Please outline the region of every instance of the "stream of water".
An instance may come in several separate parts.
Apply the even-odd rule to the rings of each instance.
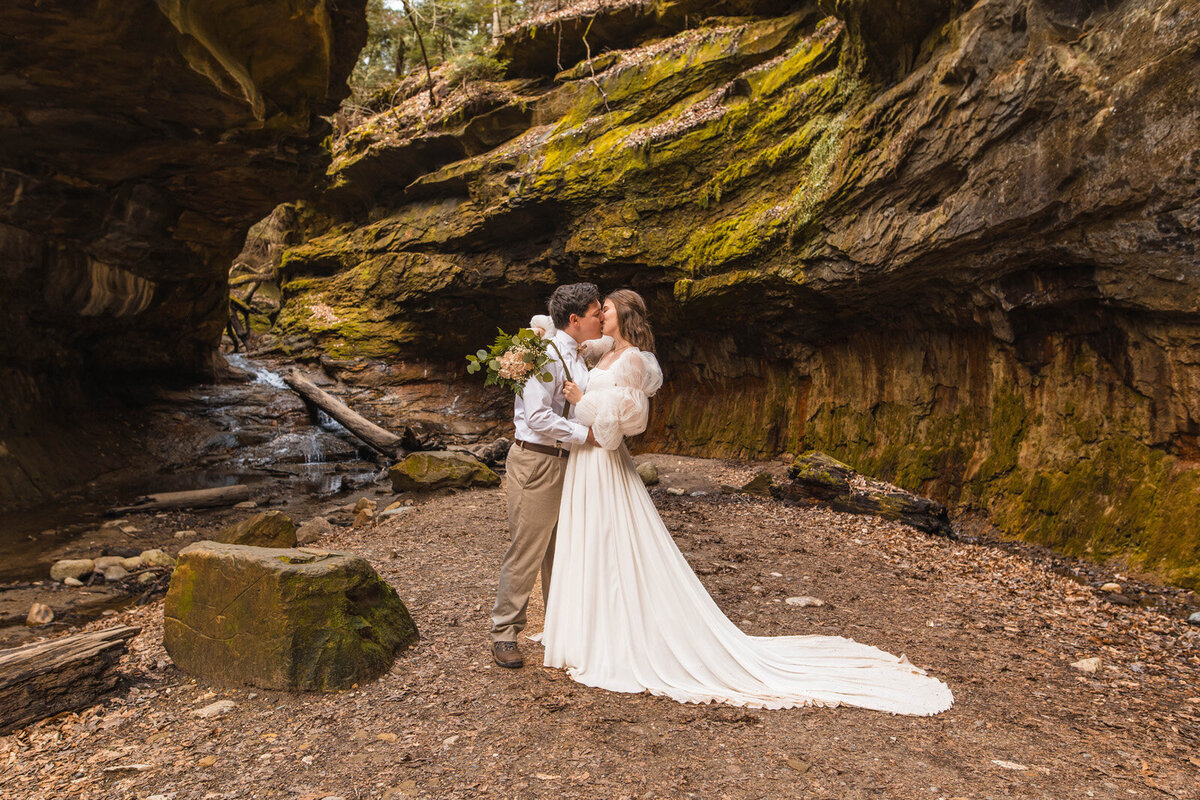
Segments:
[[[0,514],[0,583],[45,579],[50,563],[101,527],[113,506],[127,505],[144,494],[247,484],[253,495],[276,505],[293,498],[318,500],[370,485],[381,477],[381,463],[336,421],[320,411],[315,421],[277,372],[239,353],[227,356],[229,363],[253,376],[252,382],[195,386],[183,392],[168,392],[146,409],[153,429],[178,442],[170,445],[173,466],[149,473],[104,475],[74,495],[45,505]]]

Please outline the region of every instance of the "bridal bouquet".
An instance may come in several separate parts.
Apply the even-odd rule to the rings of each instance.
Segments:
[[[473,374],[486,369],[485,385],[502,385],[517,394],[521,393],[528,378],[533,374],[546,383],[554,379],[551,373],[544,369],[550,358],[547,348],[552,348],[562,364],[568,381],[572,379],[557,347],[551,340],[543,338],[534,329],[522,328],[512,335],[506,334],[502,329],[498,329],[499,335],[489,349],[479,349],[475,355],[467,355],[468,373]],[[565,417],[569,408],[568,403],[562,412]]]

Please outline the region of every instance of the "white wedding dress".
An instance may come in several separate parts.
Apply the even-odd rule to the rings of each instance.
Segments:
[[[542,637],[546,666],[564,668],[581,684],[619,692],[648,692],[684,702],[726,704],[773,709],[793,707],[850,705],[900,714],[929,715],[947,710],[954,702],[949,687],[898,657],[846,638],[817,635],[762,637],[745,635],[719,610],[671,538],[638,474],[622,439],[646,429],[650,397],[661,385],[662,375],[654,356],[631,347],[606,369],[594,368],[589,375],[588,390],[576,409],[579,422],[590,425],[601,446],[579,446],[571,452],[565,475],[551,585]]]

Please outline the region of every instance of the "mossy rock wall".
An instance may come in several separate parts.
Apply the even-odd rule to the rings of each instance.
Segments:
[[[1194,583],[1200,564],[1196,491],[1200,466],[1200,282],[1193,232],[1200,226],[1200,62],[1200,15],[1184,1],[1095,4],[992,0],[973,4],[824,2],[755,5],[751,16],[680,22],[655,3],[638,12],[659,26],[583,61],[542,72],[544,39],[520,30],[505,40],[520,78],[450,94],[433,110],[416,94],[336,143],[327,185],[303,244],[289,251],[280,339],[291,353],[431,364],[458,361],[496,333],[523,323],[558,283],[586,279],[608,288],[631,286],[647,296],[667,377],[641,448],[752,458],[819,448],[864,472],[955,504],[984,510],[1009,535],[1099,557],[1113,556]],[[529,127],[482,153],[463,122],[499,108]],[[598,9],[594,30],[621,31],[630,3]],[[588,24],[562,19],[564,36]]]

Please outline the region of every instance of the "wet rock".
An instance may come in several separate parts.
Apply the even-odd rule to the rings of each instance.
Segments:
[[[395,491],[429,491],[446,488],[489,487],[499,485],[499,476],[488,467],[470,455],[446,451],[413,453],[391,468],[389,474]]]
[[[296,525],[284,512],[273,510],[257,514],[224,530],[213,539],[218,542],[259,547],[284,548],[294,547],[297,542]]]
[[[650,462],[643,462],[637,466],[637,472],[644,485],[649,486],[656,485],[659,481],[659,472],[656,466]]]
[[[26,625],[30,627],[40,627],[51,623],[54,619],[54,612],[50,607],[44,604],[34,602],[31,607],[26,618]]]
[[[298,545],[312,544],[333,533],[335,527],[324,517],[315,517],[303,523],[297,530],[296,537]]]
[[[50,575],[53,580],[64,581],[68,578],[78,580],[92,573],[95,569],[95,562],[91,559],[65,559],[57,562],[51,567]]]
[[[373,679],[390,668],[396,651],[416,638],[416,625],[394,590],[381,579],[364,559],[352,554],[305,548],[280,550],[201,541],[182,550],[165,601],[164,646],[179,667],[190,673],[218,683],[248,684],[265,688],[327,690],[341,689]]]

